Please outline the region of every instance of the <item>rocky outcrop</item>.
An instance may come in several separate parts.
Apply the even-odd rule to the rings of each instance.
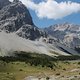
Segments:
[[[7,0],[0,0],[0,9],[1,9],[5,6],[10,4],[11,3]]]
[[[65,45],[71,48],[75,48],[76,46],[80,46],[80,25],[77,25],[66,23],[62,24],[58,24],[51,26],[47,28],[45,28],[45,31],[50,35],[56,38],[57,38],[58,41],[64,45]]]
[[[15,33],[21,37],[28,39],[33,40],[40,38],[42,36],[43,37],[47,37],[46,33],[45,32],[41,32],[43,31],[34,26],[26,24],[27,25],[24,25]]]
[[[24,7],[26,6],[22,4],[23,3],[18,0],[14,0],[13,2],[9,2],[8,0],[4,0],[2,2],[0,2],[1,3],[4,1],[4,3],[5,1],[7,5],[3,5],[2,3],[3,7],[2,9],[1,7],[0,14],[0,29],[8,33],[14,32],[21,37],[28,39],[35,40],[37,38],[41,38],[39,37],[44,36],[46,35],[42,32],[44,31],[42,31],[34,25],[33,20],[32,22],[32,18],[27,8],[28,7]],[[10,4],[7,4],[8,3]]]
[[[30,14],[28,10],[21,2],[16,2],[18,3],[14,2],[6,6],[2,9],[0,11],[0,29],[7,31],[6,30],[9,32],[13,32],[16,31],[20,28],[25,24],[28,24],[33,25],[32,19]]]

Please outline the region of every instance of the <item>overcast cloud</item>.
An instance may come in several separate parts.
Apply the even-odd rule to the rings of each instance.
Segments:
[[[69,2],[61,2],[59,3],[55,1],[57,0],[45,0],[37,4],[33,2],[35,0],[19,0],[22,1],[23,5],[24,3],[26,7],[27,5],[27,8],[32,9],[34,12],[35,10],[36,15],[40,18],[44,18],[53,19],[60,19],[69,15],[71,15],[71,14],[80,12],[80,3],[68,1]],[[14,0],[9,0],[12,1]]]

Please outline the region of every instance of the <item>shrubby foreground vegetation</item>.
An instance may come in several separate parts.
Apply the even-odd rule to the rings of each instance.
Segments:
[[[57,76],[62,75],[60,74],[64,72],[62,71],[66,71],[70,68],[73,68],[74,64],[74,63],[71,63],[67,61],[69,61],[80,60],[80,56],[75,56],[77,55],[73,56],[74,55],[70,56],[57,56],[57,57],[55,56],[54,58],[44,54],[40,54],[27,52],[27,53],[22,51],[20,52],[15,51],[14,53],[15,55],[14,57],[10,56],[2,57],[0,57],[0,80],[21,80],[27,76],[31,75],[35,75],[33,74],[38,75],[36,74],[41,73],[42,76],[44,72],[45,73],[53,73]],[[76,65],[76,68],[78,64],[79,65],[78,67],[80,66],[80,62],[75,63]],[[46,77],[48,77],[47,75]]]
[[[26,64],[30,64],[30,66],[39,66],[46,67],[44,66],[49,67],[52,69],[54,65],[55,67],[55,65],[52,61],[56,60],[55,59],[49,56],[43,54],[31,53],[27,53],[22,51],[20,52],[15,51],[14,54],[16,55],[14,57],[10,56],[0,57],[0,60],[7,62],[7,63],[12,62],[20,61],[21,62],[25,62]]]
[[[73,60],[80,60],[80,56],[76,55],[66,56],[61,55],[63,56],[57,56],[53,57],[43,54],[33,53],[20,51],[20,52],[15,51],[13,54],[15,54],[14,58],[13,56],[10,56],[0,57],[0,60],[7,62],[7,63],[12,62],[18,61],[23,62],[27,63],[25,64],[30,64],[30,66],[40,66],[41,65],[43,67],[50,67],[52,69],[54,69],[52,68],[57,66],[53,63],[59,61]]]

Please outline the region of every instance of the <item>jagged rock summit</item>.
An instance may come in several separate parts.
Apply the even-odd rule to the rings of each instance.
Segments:
[[[3,0],[2,2],[1,2],[1,0],[0,1],[1,4],[4,1],[5,3],[6,1],[6,5],[4,5],[2,4],[3,6],[3,8],[1,8],[0,13],[0,29],[8,33],[13,32],[14,32],[20,36],[21,37],[23,37],[27,39],[32,39],[33,40],[40,37],[40,36],[44,36],[44,34],[39,28],[35,26],[32,20],[32,18],[27,8],[26,6],[25,8],[25,4],[24,6],[21,1],[17,0],[12,1],[14,2],[10,2],[7,0]],[[31,26],[26,26],[29,25]],[[25,28],[25,32],[24,30]]]
[[[65,24],[59,24],[53,25],[47,28],[45,28],[45,31],[49,33],[48,34],[52,36],[53,37],[57,38],[60,43],[62,43],[62,44],[74,49],[76,46],[80,46],[80,25],[78,25],[67,23],[63,23]]]
[[[27,8],[20,2],[14,2],[6,6],[3,6],[5,7],[1,9],[0,12],[0,22],[1,26],[0,24],[1,28],[0,26],[1,29],[5,29],[9,31],[10,32],[16,31],[20,28],[21,28],[22,25],[27,24],[33,25],[32,19],[30,14]]]

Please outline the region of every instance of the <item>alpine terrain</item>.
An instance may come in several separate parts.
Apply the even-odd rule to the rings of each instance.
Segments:
[[[43,30],[42,30],[35,26],[35,24],[34,24],[31,16],[28,9],[27,9],[23,3],[18,0],[13,0],[15,1],[11,2],[8,0],[0,0],[0,5],[1,3],[0,10],[0,55],[2,56],[15,55],[10,52],[17,51],[19,51],[34,52],[42,54],[42,53],[45,54],[52,56],[61,55],[71,55],[69,54],[79,55],[77,51],[74,49],[72,49],[80,43],[79,39],[80,41],[80,35],[79,37],[80,31],[80,29],[77,24],[75,29],[75,25],[68,24],[58,25],[51,26],[50,28],[46,29],[45,30],[49,33],[47,33]],[[65,44],[69,44],[68,46]],[[51,35],[52,37],[48,36]]]
[[[0,80],[80,80],[80,25],[73,24],[69,23],[56,24],[49,27],[42,28],[35,25],[37,22],[34,24],[34,17],[37,21],[36,17],[43,23],[38,23],[41,27],[42,25],[46,24],[49,19],[44,23],[45,21],[44,22],[45,19],[40,20],[39,17],[48,18],[54,19],[52,17],[58,18],[60,15],[64,17],[64,15],[71,10],[74,10],[76,14],[76,7],[77,9],[80,5],[80,4],[76,3],[73,3],[69,1],[68,3],[66,2],[65,1],[60,3],[57,2],[55,2],[59,0],[0,0]],[[39,13],[38,15],[35,15],[31,12],[35,12],[33,11],[36,10],[36,14]],[[66,8],[67,10],[71,5],[71,7],[66,13]],[[56,8],[56,7],[60,9],[59,12]],[[31,11],[30,8],[35,9]],[[69,13],[73,13],[73,11]],[[44,11],[42,10],[45,9]],[[74,6],[75,4],[75,8]],[[39,12],[40,10],[40,14]]]
[[[80,25],[77,25],[68,23],[64,23],[62,24],[56,24],[44,29],[48,34],[49,35],[52,37],[56,38],[59,42],[59,43],[63,44],[63,45],[73,49],[75,50],[75,48],[78,52],[80,48]]]

